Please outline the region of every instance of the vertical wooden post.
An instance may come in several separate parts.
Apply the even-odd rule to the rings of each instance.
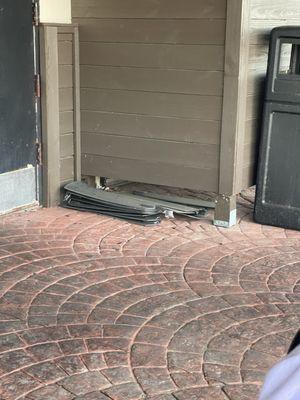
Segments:
[[[60,203],[62,186],[61,177],[63,173],[60,161],[61,157],[60,143],[61,139],[60,130],[61,115],[60,104],[60,70],[58,41],[61,33],[72,35],[73,73],[73,115],[74,137],[74,180],[81,180],[81,145],[80,100],[79,42],[78,25],[54,24],[46,24],[40,26],[40,45],[42,96],[42,133],[43,155],[43,182],[44,206],[49,207],[55,206]]]
[[[249,15],[250,9],[249,0],[227,0],[227,21],[226,36],[223,104],[221,144],[220,173],[219,186],[219,193],[229,195],[237,194],[238,186],[240,159],[244,140],[246,111],[247,91],[247,76],[249,53]]]
[[[216,218],[214,224],[224,226],[234,224],[233,220],[235,196],[239,190],[242,172],[243,152],[246,112],[247,90],[247,76],[249,53],[249,28],[250,0],[227,0],[227,15],[225,59],[223,105],[221,139],[220,162],[219,191],[220,197],[216,207],[216,214],[229,216],[227,220],[223,222]],[[224,214],[224,208],[228,204],[228,208]],[[228,201],[221,201],[226,197]],[[219,206],[222,210],[218,213]]]
[[[59,97],[58,54],[57,27],[53,26],[41,26],[40,47],[41,61],[41,80],[42,124],[43,171],[43,192],[44,206],[49,207],[58,205],[60,201],[60,169],[59,162],[60,156],[59,133]]]
[[[75,24],[73,34],[73,63],[74,101],[74,179],[80,181],[81,179],[81,128],[80,91],[80,71],[79,48],[79,33],[78,26]]]

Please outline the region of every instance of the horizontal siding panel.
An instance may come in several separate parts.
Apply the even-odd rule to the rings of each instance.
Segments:
[[[266,73],[267,69],[268,58],[269,52],[269,47],[266,45],[252,45],[250,46],[249,57],[249,62],[250,70],[254,70],[258,72],[262,72]],[[286,63],[289,64],[290,58],[290,54],[287,49],[285,56],[285,57],[288,62]]]
[[[74,115],[73,110],[74,106],[73,89],[74,82],[73,79],[73,36],[74,26],[58,26],[58,58],[59,64],[58,68],[59,76],[59,126],[60,168],[60,177],[61,187],[65,183],[74,180]]]
[[[253,46],[253,45],[268,46],[270,35],[270,33],[274,26],[278,26],[282,25],[282,21],[278,20],[251,20],[250,23],[250,45]]]
[[[91,19],[75,19],[81,25],[80,29],[81,41],[108,42],[116,42],[123,43],[127,42],[144,43],[160,43],[183,44],[201,44],[224,45],[225,39],[225,20],[162,20],[140,20],[128,19],[124,20],[112,19],[107,20]]]
[[[246,128],[244,145],[243,154],[242,177],[242,187],[247,188],[255,184],[255,180],[257,167],[257,161],[260,141],[261,125],[261,120],[257,119],[253,119],[246,122]]]
[[[198,18],[225,18],[226,14],[226,0],[207,0],[203,1],[195,0],[166,0],[162,1],[152,0],[85,0],[83,3],[82,0],[72,0],[72,11],[73,17],[96,18],[189,18],[193,19]]]
[[[268,46],[264,46],[260,45],[254,46],[251,45],[249,51],[249,69],[252,70],[259,72],[262,72],[266,73],[267,67],[268,57],[268,53],[269,51]]]
[[[61,178],[61,182],[70,181],[74,180],[74,157],[70,157],[68,158],[64,158],[60,160],[60,165],[61,175],[60,180]]]
[[[262,115],[263,111],[263,98],[264,97],[255,95],[256,96],[248,96],[247,99],[247,109],[246,120],[256,119],[260,117]]]
[[[188,144],[188,143],[164,141],[162,140],[158,141],[150,139],[146,139],[127,137],[121,137],[102,134],[88,134],[82,133],[82,152],[85,154],[107,156],[118,158],[125,158],[135,160],[142,160],[146,159],[151,162],[161,162],[192,167],[209,168],[213,168],[219,163],[219,146],[215,145]]]
[[[58,30],[59,34],[73,34],[74,32],[74,26],[70,24],[71,25],[67,24],[62,24],[64,25],[58,25]]]
[[[258,152],[259,148],[259,141],[257,140],[250,143],[246,144],[243,149],[243,154],[244,166],[250,165],[257,161]]]
[[[60,132],[61,136],[63,134],[70,133],[74,132],[74,115],[73,111],[66,111],[64,112],[60,112]]]
[[[73,109],[73,89],[71,88],[63,88],[59,89],[59,105],[60,111],[72,111]]]
[[[261,128],[261,119],[254,119],[246,121],[245,137],[244,144],[246,145],[250,143],[257,142],[260,140]]]
[[[108,89],[131,90],[157,92],[180,93],[190,94],[213,95],[221,96],[223,89],[223,72],[168,70],[116,67],[101,67],[81,66],[81,86],[84,88],[101,88]]]
[[[73,66],[71,65],[60,65],[59,68],[59,87],[62,88],[72,88],[73,86]]]
[[[247,94],[250,95],[254,95],[258,93],[262,95],[264,92],[265,85],[266,81],[266,74],[267,73],[250,70],[248,76],[248,85]]]
[[[300,25],[300,14],[296,20],[274,19],[251,20],[250,24],[250,43],[253,45],[257,44],[260,45],[264,45],[268,46],[270,35],[271,30],[275,27],[280,26],[287,26]]]
[[[82,110],[107,111],[122,113],[151,115],[156,116],[182,117],[185,118],[195,118],[207,120],[220,120],[221,116],[222,98],[214,96],[204,96],[173,94],[151,93],[131,91],[117,91],[94,89],[82,89],[81,94]]]
[[[226,22],[226,0],[126,0],[73,0],[73,21],[79,23],[81,63],[81,101],[83,168],[83,174],[101,176],[196,189],[218,191],[218,180],[223,84],[225,34]]]
[[[82,131],[90,133],[109,133],[107,134],[137,137],[152,139],[171,140],[175,141],[200,143],[207,144],[220,144],[220,123],[215,121],[201,121],[197,119],[172,118],[168,117],[157,117],[138,115],[130,115],[113,113],[86,111],[82,111]]]
[[[83,174],[95,176],[105,176],[111,178],[115,178],[134,181],[185,188],[197,190],[218,191],[218,169],[203,169],[172,165],[165,163],[150,162],[146,160],[133,160],[122,158],[116,158],[99,156],[95,156],[83,154],[82,159],[82,164]]]
[[[62,42],[58,42],[58,57],[59,65],[72,65],[73,61],[73,45],[71,41],[60,41]]]
[[[127,44],[113,43],[82,42],[80,46],[81,64],[86,65],[100,65],[134,67],[188,69],[199,70],[224,71],[224,46],[194,45],[171,45],[147,44],[125,43]]]
[[[257,166],[256,162],[253,162],[247,166],[243,168],[242,173],[242,187],[244,188],[248,188],[252,186],[256,183],[256,176]]]
[[[58,36],[58,40],[59,42],[66,41],[72,42],[73,38],[73,34],[71,33],[59,33]]]
[[[60,138],[60,157],[63,158],[74,156],[74,137],[73,133],[69,133],[71,134],[61,135]]]
[[[300,11],[299,0],[251,0],[250,5],[251,9],[250,14],[250,47],[247,98],[247,117],[245,129],[245,141],[243,166],[243,187],[247,187],[254,183],[258,145],[261,128],[261,120],[263,109],[263,104],[264,84],[266,75],[268,58],[270,32],[274,27],[300,24]]]
[[[251,6],[250,19],[268,20],[285,19],[290,20],[294,20],[300,17],[299,0],[251,0]]]

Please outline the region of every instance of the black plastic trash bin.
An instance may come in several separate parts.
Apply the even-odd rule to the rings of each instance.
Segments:
[[[280,27],[273,30],[271,34],[270,48],[265,101],[257,183],[257,191],[254,216],[255,220],[259,223],[287,228],[300,229],[300,27]]]

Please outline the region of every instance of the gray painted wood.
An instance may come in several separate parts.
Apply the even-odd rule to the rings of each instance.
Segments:
[[[176,69],[210,71],[223,71],[224,67],[224,45],[182,45],[170,44],[118,43],[84,42],[80,43],[81,65],[110,66],[138,67],[145,68]]]
[[[57,32],[57,27],[51,26],[42,26],[40,32],[40,54],[41,70],[42,108],[42,126],[43,160],[45,167],[43,170],[43,202],[45,206],[50,207],[55,206],[59,203],[60,197],[59,188],[60,190],[60,171],[58,161],[60,157],[59,140],[59,90],[58,55]]]
[[[251,0],[250,19],[250,30],[249,34],[250,38],[249,54],[248,83],[247,112],[246,123],[246,129],[247,139],[249,143],[256,143],[259,141],[260,131],[259,119],[262,112],[263,90],[264,79],[266,75],[268,54],[268,45],[270,30],[277,26],[290,25],[300,25],[300,2],[297,0]],[[243,173],[243,187],[248,187],[255,183],[254,179],[255,174],[257,155],[258,157],[257,148],[254,144],[250,153],[248,152],[242,167]]]
[[[161,140],[170,140],[187,143],[220,144],[220,122],[216,121],[208,121],[196,119],[149,116],[133,114],[134,115],[115,113],[96,111],[82,111],[82,131],[88,133],[103,133],[121,136],[127,136]],[[65,124],[67,131],[67,121]]]
[[[84,88],[81,91],[82,110],[103,111],[115,112],[129,114],[137,114],[157,116],[191,118],[219,121],[221,117],[222,97],[212,96],[189,95],[152,92],[145,92],[130,90],[115,90]],[[67,106],[67,100],[66,100],[63,106]],[[65,96],[67,98],[67,92]]]
[[[300,23],[299,0],[227,0],[187,0],[183,2],[179,0],[73,0],[73,14],[75,22],[79,22],[81,62],[81,94],[78,90],[79,75],[74,66],[74,34],[69,27],[60,27],[58,41],[60,104],[61,164],[66,170],[60,178],[65,181],[74,177],[74,163],[79,165],[80,139],[79,96],[82,100],[83,150],[83,168],[86,175],[105,175],[116,178],[217,191],[231,194],[253,183],[259,126],[258,117],[261,111],[261,90],[266,70],[268,34],[273,26]],[[250,18],[243,13],[249,4]],[[226,58],[224,47],[227,21]],[[225,69],[225,86],[222,78]],[[224,69],[224,56],[227,64]],[[73,162],[73,174],[70,168]]]
[[[72,65],[73,63],[73,56],[72,45],[72,41],[68,40],[63,40],[65,41],[59,41],[58,45],[59,59],[59,64],[62,65]]]
[[[61,65],[60,63],[59,68],[59,87],[62,88],[73,88],[73,66],[72,64],[68,65]]]
[[[69,158],[64,158],[60,160],[60,167],[61,171],[60,182],[61,186],[63,186],[63,184],[69,181],[73,181],[74,179],[74,157],[67,157]]]
[[[65,182],[81,176],[80,167],[81,151],[78,145],[80,134],[80,120],[79,95],[79,84],[78,33],[75,25],[63,25],[47,24],[41,26],[41,65],[42,87],[43,140],[44,152],[44,181],[45,205],[50,206],[58,205],[60,198],[60,190]]]
[[[61,42],[72,42],[73,40],[73,34],[71,33],[63,33],[63,29],[61,27],[59,31],[58,41]]]
[[[60,111],[72,111],[74,107],[73,100],[73,88],[65,88],[63,87],[59,89],[59,100],[60,98],[59,107]]]
[[[247,70],[249,50],[248,42],[249,38],[248,32],[249,14],[249,0],[238,1],[234,0],[227,0],[227,26],[226,37],[225,60],[224,93],[221,140],[220,169],[219,192],[221,195],[231,196],[239,192],[241,179],[240,165],[242,164],[242,155],[245,131],[246,100],[247,80]]]
[[[86,88],[115,89],[124,90],[134,90],[152,92],[159,92],[221,96],[223,91],[223,73],[220,71],[191,71],[172,69],[167,70],[143,68],[92,66],[82,66],[81,71],[81,87]]]
[[[73,90],[74,112],[73,116],[74,130],[74,149],[75,153],[74,160],[74,179],[80,182],[81,178],[81,118],[80,79],[80,55],[79,34],[79,30],[77,25],[74,26],[73,49]]]
[[[247,97],[247,101],[246,105],[247,109],[246,117],[246,121],[254,119],[256,119],[262,114],[263,102],[263,94],[262,92],[260,97],[258,92],[254,94],[256,95],[250,95]]]
[[[155,0],[85,0],[84,2],[80,0],[73,0],[72,7],[73,17],[96,18],[140,18],[144,19],[148,18],[153,19],[165,18],[172,19],[181,18],[193,19],[214,18],[224,19],[226,15],[226,0],[210,0],[202,1],[201,7],[199,7],[199,0],[170,0],[159,1]]]
[[[127,19],[123,20],[119,19],[88,19],[76,18],[75,21],[81,26],[80,33],[81,40],[85,42],[88,41],[92,42],[131,43],[189,44],[224,45],[225,37],[225,20],[218,19],[212,20],[208,19],[198,20],[177,20],[167,19],[163,20],[151,19],[152,20]]]
[[[138,182],[149,183],[149,177],[151,177],[151,181],[157,184],[166,185],[177,187],[182,187],[198,190],[216,191],[218,190],[218,169],[203,169],[173,165],[170,168],[170,164],[136,160],[121,158],[106,157],[83,154],[82,162],[83,173],[87,175],[104,174],[102,175],[127,180],[129,176],[131,180]],[[147,174],[144,173],[146,168]]]
[[[252,0],[251,7],[250,17],[254,20],[256,19],[261,20],[274,20],[278,19],[283,20],[298,20],[300,11],[299,6],[299,1],[297,0]]]
[[[59,29],[58,41],[59,65],[60,121],[60,179],[62,187],[68,181],[75,179],[81,180],[81,173],[80,118],[80,105],[79,48],[78,26],[64,26]]]
[[[218,179],[221,111],[222,113],[226,0],[188,0],[184,2],[177,0],[152,1],[88,0],[73,0],[73,20],[79,24],[80,38],[82,134],[83,171],[84,175],[104,176],[151,183],[200,188],[204,190],[216,189]]]
[[[63,134],[65,135],[60,135],[60,157],[61,159],[75,155],[74,154],[74,133],[72,132],[73,133]]]
[[[246,121],[245,136],[244,143],[245,145],[253,142],[259,140],[259,137],[257,137],[256,133],[260,127],[260,123],[258,119],[256,118],[254,118],[254,119]]]
[[[60,134],[62,135],[68,133],[73,133],[74,131],[74,118],[73,111],[68,111],[64,112],[61,112],[60,115]]]
[[[213,145],[193,144],[178,142],[174,142],[161,140],[157,142],[150,139],[144,139],[132,137],[118,136],[114,136],[102,134],[86,134],[82,133],[82,150],[84,154],[110,156],[120,158],[124,158],[141,161],[146,159],[152,162],[158,162],[169,163],[173,165],[181,165],[193,167],[206,168],[212,169],[219,163],[219,145]]]

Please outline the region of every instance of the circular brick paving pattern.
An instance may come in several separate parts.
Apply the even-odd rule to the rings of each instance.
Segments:
[[[250,209],[240,209],[240,223],[232,230],[217,229],[207,220],[197,221],[180,219],[165,221],[157,227],[143,227],[101,216],[68,211],[60,208],[13,214],[0,219],[0,398],[7,400],[25,399],[32,400],[133,400],[137,399],[160,400],[252,400],[256,398],[265,373],[285,352],[300,323],[300,233],[253,224]]]

